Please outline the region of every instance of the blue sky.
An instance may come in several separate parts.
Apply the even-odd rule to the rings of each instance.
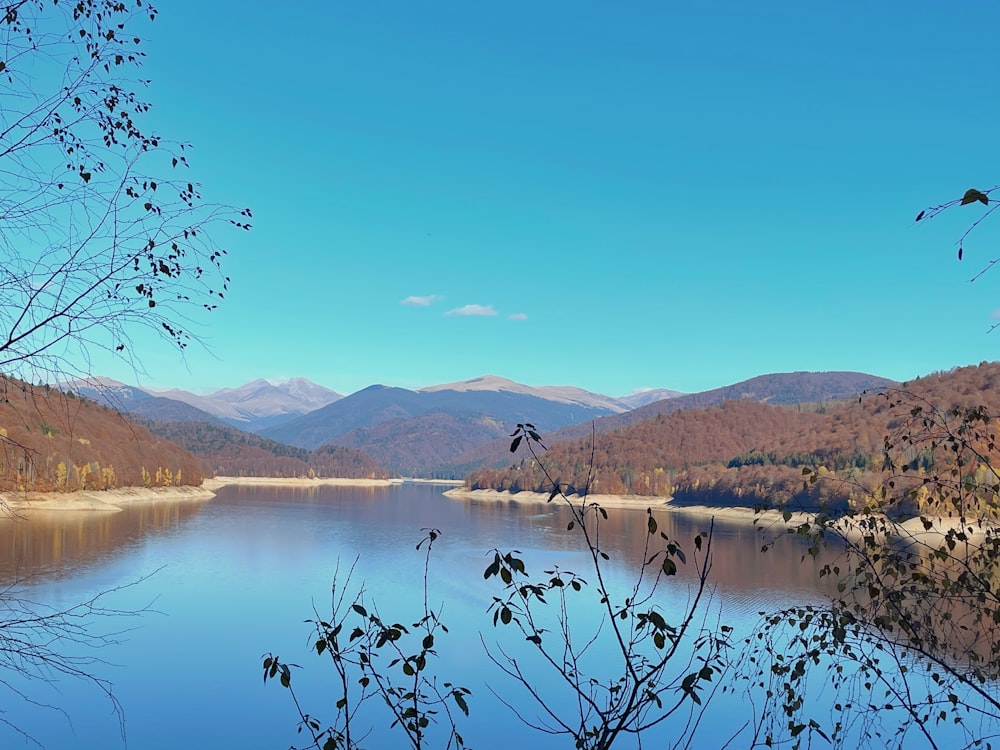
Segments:
[[[531,384],[572,384],[617,396],[643,386],[701,391],[772,371],[855,369],[898,379],[996,358],[1000,333],[986,334],[1000,305],[1000,268],[971,285],[968,279],[997,254],[1000,223],[986,224],[966,242],[964,261],[957,261],[955,241],[982,208],[956,209],[926,224],[913,223],[920,209],[1000,182],[992,135],[998,119],[996,31],[1000,7],[990,3],[525,3],[295,3],[171,0],[150,27],[151,121],[164,135],[193,142],[192,171],[206,198],[253,208],[255,230],[218,239],[232,248],[226,268],[233,281],[224,306],[200,319],[204,347],[191,347],[184,358],[137,333],[145,375],[98,357],[94,369],[123,381],[203,390],[239,384],[253,378],[303,376],[345,393],[379,382],[412,388],[493,373]]]

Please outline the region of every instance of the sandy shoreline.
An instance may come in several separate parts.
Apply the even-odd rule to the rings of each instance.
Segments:
[[[121,511],[125,505],[138,502],[177,501],[202,501],[211,499],[215,494],[212,490],[203,486],[152,487],[129,487],[106,490],[79,491],[64,493],[52,492],[0,493],[0,504],[6,510],[19,513],[25,511],[39,510],[52,511]]]
[[[800,524],[809,519],[811,514],[795,512],[788,521],[784,520],[782,512],[774,510],[757,513],[753,509],[740,507],[715,507],[695,505],[673,505],[668,498],[636,495],[591,494],[587,496],[587,503],[594,502],[607,509],[621,509],[645,511],[647,509],[689,514],[703,518],[715,518],[767,525],[778,523],[787,525]],[[529,503],[549,503],[549,494],[524,491],[516,493],[484,489],[470,490],[461,487],[442,493],[451,498],[500,502]],[[579,503],[579,496],[570,495],[569,499],[575,503]]]
[[[667,499],[657,497],[630,495],[624,496],[595,494],[587,496],[587,502],[595,502],[607,509],[652,510],[686,514],[705,519],[711,518],[753,525],[766,529],[797,527],[812,521],[816,514],[802,511],[792,511],[786,520],[784,511],[772,509],[758,512],[751,508],[734,506],[674,505]],[[936,546],[950,530],[961,527],[957,518],[931,518],[931,528],[925,529],[921,518],[912,518],[905,521],[890,524],[901,539]],[[463,487],[443,492],[446,496],[456,499],[478,500],[495,502],[532,503],[549,503],[549,494],[524,491],[516,493],[492,490],[470,490]],[[974,544],[983,538],[985,528],[974,521],[966,520],[965,528],[973,527],[969,540]],[[841,527],[841,531],[849,538],[856,540],[864,534],[859,528]],[[568,498],[575,503],[579,503],[580,497],[572,495]]]
[[[471,490],[460,487],[442,493],[448,497],[462,499],[510,502],[519,503],[549,503],[549,497],[548,493],[540,493],[524,491],[515,493],[485,489]],[[666,509],[669,503],[664,498],[633,495],[623,495],[591,494],[586,497],[588,503],[596,503],[606,508],[622,508],[644,510],[648,507],[655,509]],[[580,498],[572,494],[569,499],[575,503],[579,502]]]
[[[313,487],[323,485],[356,486],[386,486],[401,483],[400,479],[382,480],[327,478],[328,479],[215,477],[205,479],[201,486],[145,487],[126,487],[107,490],[94,490],[67,492],[0,492],[0,516],[4,510],[19,513],[27,511],[100,511],[113,512],[122,510],[125,505],[140,502],[206,501],[214,497],[219,488],[229,485],[251,485]]]

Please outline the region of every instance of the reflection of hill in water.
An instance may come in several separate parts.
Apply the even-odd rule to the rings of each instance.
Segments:
[[[820,593],[835,590],[835,582],[820,578],[819,571],[823,564],[836,555],[833,550],[822,550],[816,560],[807,554],[808,545],[803,539],[785,534],[782,526],[778,542],[766,553],[761,552],[764,539],[773,537],[745,520],[715,519],[712,549],[711,583],[741,600],[747,612],[763,608],[765,602],[756,597],[781,600],[784,592],[797,592],[811,598]],[[608,519],[601,522],[601,548],[610,555],[614,564],[636,569],[663,544],[660,531],[679,544],[687,556],[687,565],[679,565],[678,579],[695,578],[694,539],[699,533],[709,531],[711,516],[665,511],[653,512],[659,528],[647,552],[647,514],[640,510],[607,508]],[[569,510],[555,501],[550,505],[472,500],[467,502],[475,509],[475,517],[501,524],[517,516],[522,527],[533,527],[543,534],[544,546],[550,549],[580,549],[582,543],[577,531],[566,531],[571,516]]]
[[[276,500],[329,499],[336,498],[340,495],[349,495],[351,500],[381,498],[394,489],[394,485],[352,485],[342,486],[317,482],[313,484],[263,485],[241,484],[226,485],[217,491],[218,502],[223,505],[234,499],[247,500],[258,498],[271,504]]]
[[[0,552],[0,583],[7,584],[28,578],[60,578],[77,575],[79,570],[124,547],[136,544],[148,535],[174,531],[187,519],[198,513],[203,505],[200,501],[180,502],[140,502],[127,505],[120,511],[31,511],[18,516],[0,518],[0,539],[4,539]]]

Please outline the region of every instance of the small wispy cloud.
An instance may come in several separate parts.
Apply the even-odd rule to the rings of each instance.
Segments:
[[[443,299],[442,295],[432,294],[425,296],[409,296],[401,301],[401,305],[411,306],[426,307],[439,300]]]
[[[468,304],[448,311],[444,315],[452,316],[475,317],[492,317],[498,315],[491,305]]]
[[[528,315],[524,313],[515,313],[508,316],[508,320],[517,321],[522,321],[528,319]]]

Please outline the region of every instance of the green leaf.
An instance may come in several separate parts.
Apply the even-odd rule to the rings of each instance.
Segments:
[[[649,534],[655,534],[657,530],[657,523],[650,512],[647,519],[647,526]]]
[[[432,634],[427,634],[424,638],[422,642],[422,646],[424,650],[430,650],[433,646],[434,642],[434,638]]]
[[[674,576],[677,572],[677,565],[673,560],[669,558],[665,558],[662,565],[662,569],[664,574],[668,576]]]
[[[510,446],[510,452],[515,453],[521,442],[523,436],[517,435],[519,436],[515,437]]]

